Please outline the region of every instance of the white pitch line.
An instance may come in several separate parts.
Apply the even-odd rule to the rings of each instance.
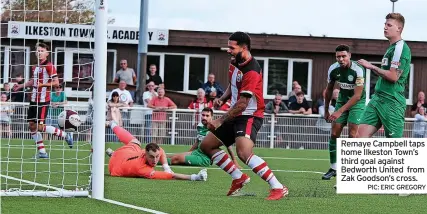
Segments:
[[[314,161],[329,161],[329,159],[324,159],[308,158],[298,158],[282,157],[262,157],[260,158],[267,159],[283,160],[299,160]]]
[[[133,205],[124,203],[117,201],[109,199],[105,199],[106,198],[102,199],[96,199],[98,200],[113,204],[125,207],[130,208],[147,212],[155,214],[168,214],[160,211],[159,211],[146,208]]]

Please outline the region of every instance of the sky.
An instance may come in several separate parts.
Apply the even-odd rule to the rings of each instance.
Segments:
[[[383,28],[386,14],[392,11],[392,3],[388,0],[149,0],[148,28],[205,31],[230,32],[237,31],[243,31],[251,33],[266,33],[286,35],[315,36],[354,38],[383,39]],[[399,0],[395,5],[395,11],[405,16],[406,23],[402,38],[412,41],[427,41],[427,0]],[[113,25],[124,27],[139,27],[139,20],[140,0],[108,0],[109,15],[115,17],[116,21]]]

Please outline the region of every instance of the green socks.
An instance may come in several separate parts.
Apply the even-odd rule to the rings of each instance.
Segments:
[[[336,161],[337,157],[336,148],[336,139],[332,139],[332,137],[329,142],[329,150],[330,158],[331,168],[335,170],[336,170]]]

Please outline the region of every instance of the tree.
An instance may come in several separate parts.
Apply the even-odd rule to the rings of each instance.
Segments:
[[[1,21],[16,21],[39,22],[59,23],[74,24],[93,24],[95,20],[95,15],[94,8],[95,0],[2,0]],[[110,17],[108,21],[109,25],[115,22],[114,18]]]

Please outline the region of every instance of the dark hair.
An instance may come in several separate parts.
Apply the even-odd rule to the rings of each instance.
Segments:
[[[246,33],[239,31],[236,32],[230,35],[229,40],[234,41],[236,41],[238,46],[247,45],[248,50],[251,50],[251,40],[250,36]]]
[[[342,45],[338,45],[335,50],[336,52],[347,51],[345,52],[350,52],[350,47],[348,45],[340,44]]]
[[[117,91],[114,91],[112,94],[111,98],[112,96],[112,98],[116,96],[119,97],[119,95]]]
[[[304,95],[304,92],[302,91],[298,92],[297,91],[296,96]]]
[[[45,49],[48,50],[49,50],[49,46],[47,44],[43,43],[37,43],[36,47],[40,47]]]
[[[145,147],[145,150],[146,152],[153,151],[155,152],[161,149],[160,148],[156,143],[148,143]]]
[[[210,113],[212,117],[214,113],[212,109],[208,107],[205,108],[201,111],[204,112],[210,112]]]

